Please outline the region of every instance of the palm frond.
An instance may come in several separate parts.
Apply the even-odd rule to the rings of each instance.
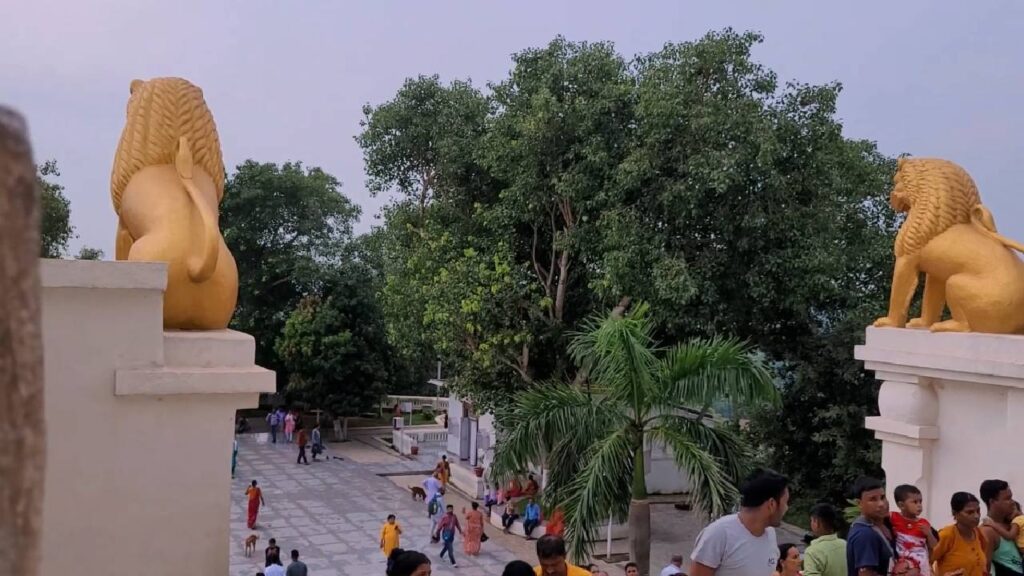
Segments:
[[[621,522],[627,517],[630,503],[635,451],[638,447],[639,440],[635,429],[624,426],[597,442],[583,457],[585,464],[565,492],[569,496],[562,502],[565,516],[565,537],[571,559],[580,563],[589,557],[593,541],[601,526],[606,525],[610,516]]]
[[[588,371],[589,378],[612,399],[627,404],[639,419],[645,413],[654,388],[654,377],[659,363],[656,354],[658,350],[653,338],[654,324],[647,312],[648,306],[641,302],[632,312],[623,317],[592,318],[585,323],[583,332],[574,333],[569,349],[570,354],[579,367]]]
[[[672,451],[676,465],[687,473],[689,479],[691,500],[694,508],[712,517],[720,516],[728,512],[736,502],[737,490],[719,460],[702,447],[699,439],[691,436],[689,429],[672,425],[655,425],[648,430],[648,437],[650,441],[661,443]]]
[[[733,486],[737,486],[753,467],[753,455],[750,448],[739,434],[727,423],[718,423],[698,415],[683,413],[685,414],[662,414],[653,421],[654,427],[670,429],[688,438],[717,461],[727,481]]]
[[[708,406],[716,400],[728,398],[740,403],[778,403],[778,393],[771,374],[762,360],[750,346],[736,339],[715,337],[711,339],[696,339],[669,349],[659,364],[654,405],[660,407],[683,406],[699,407]]]
[[[559,455],[571,448],[578,454],[595,441],[621,425],[622,419],[616,417],[620,411],[600,407],[603,399],[590,397],[583,391],[564,383],[545,383],[520,393],[504,419],[499,424],[493,461],[490,468],[491,480],[502,484],[534,464],[546,465],[555,457],[570,468],[574,459]]]

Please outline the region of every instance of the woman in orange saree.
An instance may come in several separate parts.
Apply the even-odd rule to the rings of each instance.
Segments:
[[[484,527],[484,518],[477,502],[472,502],[470,511],[463,511],[466,522],[466,529],[463,535],[464,543],[464,553],[470,556],[475,556],[479,555]]]
[[[247,525],[249,529],[254,529],[260,506],[265,503],[263,498],[261,489],[257,487],[257,481],[253,480],[250,487],[247,488],[246,493],[248,500],[248,506]]]

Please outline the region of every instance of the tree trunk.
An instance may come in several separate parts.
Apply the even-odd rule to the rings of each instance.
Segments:
[[[570,254],[568,249],[564,249],[561,254],[559,262],[559,277],[556,292],[554,307],[555,318],[560,322],[563,320],[570,262],[569,258]]]
[[[629,539],[630,557],[632,561],[637,563],[641,576],[648,576],[650,572],[650,536],[651,532],[650,515],[650,505],[647,499],[644,452],[642,442],[640,448],[635,451],[632,493],[629,511]]]
[[[4,447],[0,452],[0,518],[0,562],[10,574],[33,576],[39,574],[45,456],[46,452],[45,435],[39,265],[40,239],[40,212],[34,165],[23,119],[13,111],[0,107],[0,250],[0,415],[0,442]]]
[[[648,499],[640,500],[632,499],[630,503],[629,516],[629,537],[630,557],[632,561],[637,563],[641,576],[648,576],[650,572],[650,536],[651,532],[650,513],[650,505]]]

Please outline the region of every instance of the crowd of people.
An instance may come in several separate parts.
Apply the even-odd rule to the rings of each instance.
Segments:
[[[268,541],[268,545],[264,552],[265,560],[265,566],[263,570],[257,573],[257,576],[308,576],[308,568],[305,563],[299,560],[300,555],[298,550],[293,549],[290,554],[291,560],[287,568],[284,567],[280,557],[281,551],[274,538],[272,538]]]
[[[486,513],[488,517],[493,506],[503,505],[502,522],[503,532],[507,534],[515,522],[520,520],[525,537],[529,540],[537,540],[536,549],[538,563],[535,567],[521,560],[510,562],[503,571],[504,576],[534,575],[559,576],[609,576],[594,563],[582,568],[567,562],[564,538],[565,523],[563,510],[556,507],[548,519],[544,521],[538,500],[540,486],[532,474],[528,474],[525,486],[516,479],[512,479],[507,487],[495,490],[488,484],[483,503],[471,502],[469,510],[463,508],[462,513],[465,529],[454,511],[454,506],[444,502],[451,467],[443,455],[431,475],[421,483],[428,516],[431,520],[430,535],[431,543],[441,543],[440,559],[456,567],[454,541],[456,534],[461,535],[463,542],[463,553],[472,556],[480,554],[481,544],[488,539],[484,530]],[[393,576],[422,575],[431,574],[431,560],[421,552],[402,549],[400,539],[402,532],[395,515],[390,514],[380,532],[380,548],[387,561],[387,574]],[[678,555],[661,571],[660,576],[671,576],[684,574],[682,567],[683,557]],[[639,566],[631,562],[625,565],[626,576],[639,576]],[[543,522],[544,534],[535,539],[533,533]]]
[[[533,566],[522,560],[513,560],[504,567],[501,576],[598,576],[600,572],[586,569],[572,564],[568,562],[565,542],[561,536],[553,535],[544,535],[538,539],[536,545],[537,565]],[[386,575],[391,576],[430,576],[432,564],[429,558],[423,552],[394,548],[388,556]],[[637,565],[632,564],[635,571]]]
[[[271,442],[276,445],[279,431],[286,443],[294,443],[298,449],[297,463],[310,464],[305,450],[309,448],[313,461],[317,461],[318,456],[324,452],[325,447],[322,439],[319,422],[315,423],[311,432],[307,433],[303,424],[300,413],[294,409],[286,410],[280,407],[267,413],[266,420],[270,428]],[[233,454],[233,467],[235,459]]]
[[[742,483],[740,511],[712,522],[699,534],[691,557],[690,576],[1023,576],[1024,518],[1007,482],[996,478],[980,483],[977,496],[965,491],[955,492],[949,500],[953,522],[937,531],[922,515],[924,498],[920,489],[911,485],[899,485],[892,491],[897,510],[890,510],[886,488],[882,480],[866,477],[857,480],[851,491],[860,515],[849,525],[845,540],[839,537],[844,521],[838,510],[829,504],[818,504],[810,511],[809,518],[813,535],[802,557],[798,547],[791,543],[778,544],[774,528],[780,525],[788,507],[789,497],[788,480],[783,476],[764,469]]]
[[[841,511],[829,504],[818,504],[809,511],[810,532],[803,554],[795,543],[779,543],[775,532],[789,508],[789,479],[770,470],[758,470],[741,484],[738,511],[709,523],[699,534],[690,557],[689,576],[1024,576],[1024,518],[1007,481],[995,479],[982,481],[976,494],[960,490],[950,496],[951,523],[938,530],[922,516],[924,496],[918,486],[897,485],[891,494],[897,510],[891,510],[884,482],[863,476],[852,486],[851,495],[857,504],[858,516],[846,527]],[[473,502],[458,515],[444,499],[451,475],[450,465],[443,456],[430,476],[422,484],[432,543],[440,543],[440,559],[456,566],[455,536],[462,536],[462,554],[477,556],[488,538],[484,528],[492,506],[504,506],[501,517],[505,534],[519,521],[528,540],[543,521],[538,501],[540,486],[530,474],[524,488],[516,479],[500,491],[488,487],[483,503]],[[563,514],[556,507],[536,544],[537,566],[515,560],[502,572],[507,576],[531,574],[553,576],[607,576],[595,565],[580,567],[566,562]],[[392,513],[380,529],[380,546],[390,576],[423,576],[430,573],[430,559],[420,552],[404,550],[401,546],[402,528]],[[283,426],[284,439],[299,446],[298,464],[303,462],[308,441],[300,421],[282,410],[270,423],[276,437],[276,426]],[[285,572],[274,539],[267,549],[265,576],[305,574],[305,565],[298,561],[298,551],[292,550],[292,563]],[[247,526],[254,529],[264,497],[255,479],[246,490],[248,501]],[[663,576],[684,574],[682,556],[677,556],[659,573]],[[625,565],[626,576],[640,576],[638,567],[632,563]],[[320,445],[318,425],[313,432],[313,447]],[[313,450],[314,461],[321,451]]]

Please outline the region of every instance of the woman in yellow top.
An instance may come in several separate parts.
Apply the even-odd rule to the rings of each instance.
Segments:
[[[386,523],[382,526],[380,538],[380,547],[385,557],[388,558],[393,550],[400,547],[400,536],[402,532],[401,528],[397,523],[395,514],[388,515]]]
[[[952,495],[951,506],[955,523],[940,530],[938,543],[932,552],[932,560],[938,569],[934,573],[939,576],[987,576],[989,561],[986,556],[986,540],[978,527],[980,522],[980,506],[978,498],[966,492],[957,492]]]

